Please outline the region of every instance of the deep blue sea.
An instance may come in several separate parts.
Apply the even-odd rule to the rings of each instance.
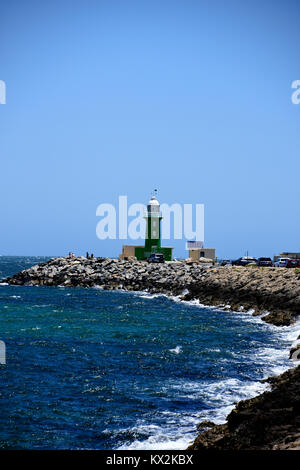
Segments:
[[[237,401],[254,396],[267,388],[258,380],[281,372],[292,366],[288,358],[289,347],[299,334],[299,326],[275,328],[246,312],[233,313],[156,295],[94,289],[54,287],[7,286],[2,284],[0,288],[0,339],[6,343],[6,365],[0,365],[0,448],[7,449],[185,449],[197,434],[196,424],[207,419],[222,423]],[[0,257],[0,279],[47,259],[24,257]]]

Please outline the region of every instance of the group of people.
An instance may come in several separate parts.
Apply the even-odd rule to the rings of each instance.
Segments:
[[[90,253],[86,252],[86,258],[88,259],[92,259],[94,258],[94,254],[93,253],[89,254]],[[70,251],[68,255],[68,257],[72,259],[75,258],[75,254],[74,253]]]

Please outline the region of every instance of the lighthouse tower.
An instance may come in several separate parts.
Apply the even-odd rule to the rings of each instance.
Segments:
[[[163,254],[166,261],[172,261],[172,247],[161,247],[161,223],[162,217],[160,209],[160,205],[157,199],[157,190],[154,190],[151,198],[147,206],[145,217],[146,223],[145,245],[123,245],[122,250],[121,259],[128,259],[135,258],[138,260],[147,260],[152,253],[159,253]]]
[[[156,196],[157,196],[157,190],[154,190],[153,194],[147,206],[147,211],[145,216],[146,222],[145,252],[144,256],[148,257],[151,253],[160,252],[161,250],[161,232],[160,223],[162,218],[160,210],[160,206]]]

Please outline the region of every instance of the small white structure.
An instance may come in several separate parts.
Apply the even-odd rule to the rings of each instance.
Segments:
[[[186,244],[186,248],[189,252],[189,259],[193,260],[194,261],[201,261],[201,258],[214,261],[215,259],[215,249],[211,248],[204,248],[204,245],[202,241],[188,241]]]

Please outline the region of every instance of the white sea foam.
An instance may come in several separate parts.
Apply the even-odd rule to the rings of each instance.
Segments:
[[[163,449],[175,450],[186,449],[193,441],[197,434],[196,428],[198,423],[206,420],[210,420],[217,424],[225,423],[227,416],[234,407],[236,402],[245,399],[251,398],[268,389],[268,385],[255,382],[244,383],[236,379],[230,379],[209,384],[184,383],[180,380],[177,384],[173,383],[173,388],[186,391],[190,390],[190,395],[183,395],[191,400],[198,399],[200,395],[205,398],[207,405],[216,407],[190,414],[184,411],[180,412],[165,411],[160,414],[164,424],[160,426],[150,425],[142,421],[138,423],[134,427],[130,429],[131,433],[149,434],[148,439],[136,440],[129,444],[124,444],[118,449],[123,450],[127,449],[132,450],[165,450]],[[198,393],[198,397],[194,396]]]
[[[171,450],[176,450],[185,449],[194,439],[194,433],[189,430],[195,428],[199,420],[196,416],[188,416],[183,413],[171,412],[161,412],[162,416],[168,421],[164,425],[160,426],[148,424],[142,420],[137,423],[134,427],[130,429],[130,432],[138,434],[150,434],[148,438],[143,440],[136,440],[129,444],[123,444],[118,450],[162,450],[166,449]],[[181,427],[175,424],[180,420]],[[129,432],[125,428],[122,432]]]
[[[227,416],[234,407],[236,402],[253,397],[263,392],[268,389],[268,385],[255,382],[243,383],[235,379],[229,379],[222,382],[218,382],[204,386],[203,384],[198,386],[198,394],[206,395],[206,402],[209,406],[214,405],[216,407],[190,415],[184,412],[162,412],[167,422],[162,427],[158,426],[149,426],[141,423],[129,431],[133,432],[142,433],[148,432],[150,435],[146,440],[136,440],[130,444],[121,446],[120,449],[151,450],[161,450],[166,449],[175,450],[186,449],[193,441],[197,434],[196,428],[199,422],[210,420],[217,424],[221,424],[225,422]],[[190,386],[191,395],[185,395],[185,398],[196,399],[194,384],[184,384],[185,391]],[[177,386],[182,387],[182,383]]]
[[[265,329],[269,331],[272,338],[274,338],[274,348],[271,344],[266,347],[261,347],[256,349],[248,355],[249,361],[260,364],[264,372],[264,376],[261,378],[266,378],[270,376],[278,375],[295,366],[296,364],[289,359],[289,352],[293,345],[297,344],[297,338],[300,332],[300,320],[289,326],[283,326],[279,327],[262,321],[261,317],[257,316],[253,316],[250,309],[250,311],[238,315],[239,321],[246,322],[250,322],[254,324],[258,324]]]
[[[150,294],[145,293],[141,294],[138,294],[139,297],[145,299],[151,299],[155,298],[160,297],[163,295],[161,294]]]
[[[169,351],[173,353],[178,354],[182,351],[182,347],[181,346],[177,346],[173,349],[169,349]]]
[[[139,441],[137,440],[128,445],[121,446],[118,450],[166,450],[164,449],[173,450],[177,450],[186,449],[188,445],[192,443],[194,438],[195,437],[193,433],[187,434],[183,437],[180,432],[169,437],[167,436],[164,428],[161,428],[160,430],[150,437],[144,441]]]

